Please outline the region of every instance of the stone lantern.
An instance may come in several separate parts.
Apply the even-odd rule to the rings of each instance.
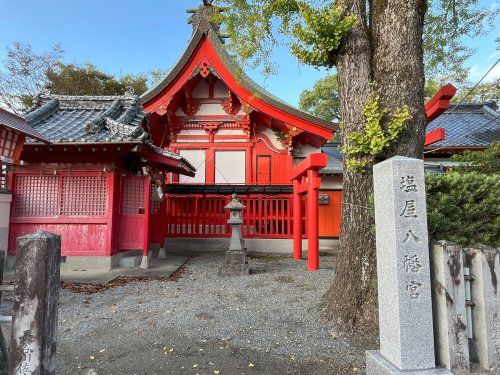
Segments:
[[[230,212],[228,223],[231,227],[231,238],[229,248],[226,253],[223,265],[219,272],[219,275],[224,276],[249,275],[249,266],[247,257],[245,244],[241,232],[241,226],[243,223],[243,211],[246,207],[240,202],[237,195],[233,193],[231,202],[224,208]]]

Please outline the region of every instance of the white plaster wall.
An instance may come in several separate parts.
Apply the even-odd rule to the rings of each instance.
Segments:
[[[195,176],[196,177],[191,177],[180,175],[179,180],[180,183],[205,183],[205,150],[180,150],[179,152],[181,156],[185,157],[197,170]]]
[[[221,80],[219,80],[215,83],[214,88],[214,98],[227,98],[228,96],[228,89],[224,82]]]
[[[227,139],[217,139],[217,137],[214,141],[217,143],[227,143],[242,142],[246,142],[249,140],[245,137],[241,137],[243,138]]]
[[[199,82],[199,83],[194,89],[192,92],[192,96],[195,98],[208,98],[209,96],[209,84],[204,80],[203,80]]]
[[[303,144],[299,144],[294,147],[294,157],[296,157],[303,158],[308,156],[311,154],[321,152],[321,150],[312,146]]]
[[[182,130],[177,134],[182,136],[185,135],[189,136],[190,135],[194,135],[201,136],[199,135],[206,136],[207,136],[207,134],[204,130],[196,129],[192,129],[190,130]]]
[[[285,149],[274,133],[271,129],[265,126],[260,126],[257,132],[263,134],[269,139],[271,143],[276,149],[281,150]]]
[[[246,175],[245,166],[245,151],[215,151],[215,164],[216,168],[215,173],[215,183],[220,183],[225,184],[229,183],[244,184]]]
[[[199,110],[196,115],[226,115],[221,105],[217,103],[206,103],[201,105]]]
[[[246,134],[243,130],[239,129],[226,129],[222,130],[220,130],[216,133],[216,137],[218,135],[242,135],[246,136]]]

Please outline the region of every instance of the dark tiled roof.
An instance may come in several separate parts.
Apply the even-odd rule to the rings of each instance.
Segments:
[[[336,130],[338,125],[316,117],[286,103],[270,93],[246,75],[244,71],[235,64],[234,60],[228,53],[224,46],[218,31],[219,27],[208,21],[207,17],[211,14],[211,5],[202,6],[196,10],[193,10],[194,14],[189,20],[194,29],[192,37],[190,42],[179,61],[170,71],[162,82],[156,87],[140,96],[143,104],[149,101],[169,86],[183,69],[196,49],[203,36],[206,35],[212,43],[217,51],[218,55],[226,67],[238,80],[243,87],[260,99],[270,105],[300,118],[304,120],[331,130]]]
[[[493,142],[500,141],[500,114],[495,108],[495,102],[487,102],[489,103],[465,104],[461,104],[455,110],[453,105],[450,109],[429,124],[426,130],[428,132],[437,128],[444,128],[446,132],[446,139],[436,143],[429,147],[429,149],[445,147],[446,148],[464,148],[487,147]]]
[[[146,116],[138,96],[129,91],[123,95],[111,96],[78,96],[54,95],[45,91],[38,96],[36,105],[32,107],[26,116],[27,121],[33,128],[55,144],[60,143],[118,143],[122,142],[144,144],[154,152],[168,158],[178,160],[190,170],[196,170],[190,162],[179,155],[162,149],[154,145],[149,139],[149,135],[142,126]]]
[[[19,132],[34,139],[39,140],[43,142],[48,142],[47,138],[27,124],[26,120],[23,118],[4,109],[0,108],[0,124],[6,127]]]
[[[145,133],[141,125],[146,115],[141,106],[139,96],[129,92],[122,96],[77,96],[55,95],[45,92],[38,97],[38,103],[32,107],[26,117],[28,124],[53,142],[76,143],[92,142],[103,143],[109,143],[125,141],[140,141]]]
[[[343,174],[343,159],[340,148],[340,145],[329,145],[322,147],[321,152],[327,155],[328,161],[328,165],[319,171],[320,174]]]

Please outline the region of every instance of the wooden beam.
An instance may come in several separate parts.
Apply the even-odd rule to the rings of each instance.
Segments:
[[[450,101],[456,93],[457,89],[451,84],[447,84],[440,89],[425,105],[425,107],[427,118],[427,123],[429,123],[438,117],[448,109],[449,109]]]
[[[446,138],[446,133],[444,128],[438,128],[425,134],[425,141],[424,146],[428,146],[443,140]]]
[[[317,171],[327,166],[327,155],[320,153],[316,153],[310,155],[295,168],[291,173],[290,180],[294,180],[306,175],[308,170],[315,170]]]

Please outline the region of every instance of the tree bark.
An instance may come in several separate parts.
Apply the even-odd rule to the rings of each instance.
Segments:
[[[391,112],[403,105],[407,105],[412,119],[407,122],[402,133],[389,151],[387,156],[398,155],[419,158],[423,158],[426,117],[424,107],[424,79],[423,46],[422,40],[424,17],[426,9],[426,0],[373,0],[371,13],[372,21],[370,25],[373,45],[373,58],[372,62],[373,78],[377,85],[377,90],[380,96],[380,104]]]
[[[337,62],[341,115],[343,122],[342,137],[343,145],[346,141],[346,135],[354,131],[362,131],[365,125],[362,106],[371,88],[371,83],[380,96],[380,106],[390,113],[407,104],[412,119],[406,123],[402,134],[384,155],[384,159],[396,154],[413,157],[422,157],[425,126],[425,114],[423,102],[424,79],[422,41],[423,22],[425,11],[425,0],[374,0],[370,2],[370,30],[367,29],[365,0],[350,0],[343,3],[347,5],[347,11],[359,17],[357,25],[344,40]],[[370,201],[373,191],[372,165],[368,165],[362,172],[353,173],[344,167],[343,201],[340,244],[334,283],[325,296],[323,303],[326,312],[341,331],[377,330],[378,317],[376,302],[376,260],[373,217],[370,208]],[[388,117],[383,119],[383,123],[389,121]]]
[[[374,235],[372,221],[372,216],[369,212],[369,201],[373,191],[373,184],[371,166],[366,167],[362,173],[353,173],[344,166],[343,203],[342,207],[340,244],[336,267],[336,275],[333,285],[323,298],[323,305],[327,316],[333,319],[339,331],[347,331],[364,326],[366,321],[372,321],[377,319],[375,304],[376,291],[373,284],[375,273]],[[357,23],[343,41],[337,61],[340,107],[342,119],[342,143],[345,144],[347,135],[354,131],[362,131],[364,127],[363,105],[369,92],[372,77],[370,40],[366,19],[366,0],[345,0],[346,11],[357,16]]]

